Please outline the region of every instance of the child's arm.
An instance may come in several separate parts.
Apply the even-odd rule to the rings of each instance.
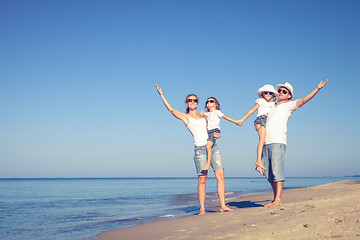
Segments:
[[[223,115],[222,118],[236,124],[238,124],[238,121],[235,120],[225,115]]]
[[[309,94],[303,98],[297,100],[296,103],[296,107],[299,108],[303,106],[303,105],[309,101],[318,93],[321,88],[325,86],[328,80],[327,78],[325,81],[321,81],[318,85],[316,89],[314,90]]]
[[[206,117],[206,115],[204,111],[202,109],[199,114],[201,117]]]
[[[168,110],[170,112],[177,118],[181,120],[186,124],[184,125],[188,125],[189,121],[187,117],[186,118],[186,114],[172,108],[168,101],[165,98],[162,92],[162,90],[156,83],[156,87],[159,94],[162,99],[164,104]]]
[[[259,104],[257,102],[254,107],[245,114],[244,117],[240,119],[237,123],[240,127],[244,121],[249,117],[259,108]]]

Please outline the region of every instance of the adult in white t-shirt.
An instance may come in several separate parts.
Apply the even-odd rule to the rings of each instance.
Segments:
[[[164,96],[161,88],[156,85],[158,93],[162,99],[164,104],[170,113],[175,117],[183,121],[193,136],[194,146],[194,161],[198,177],[198,195],[200,207],[200,211],[199,215],[205,214],[205,205],[206,189],[207,175],[208,171],[203,171],[202,168],[207,164],[207,153],[206,148],[208,136],[206,118],[197,113],[198,99],[195,94],[191,94],[186,97],[185,103],[187,107],[186,112],[184,113],[174,109],[171,106]],[[214,171],[217,182],[217,190],[220,206],[220,212],[235,211],[225,205],[225,188],[224,169],[221,157],[220,151],[215,143],[212,149],[211,165]],[[220,135],[216,136],[220,138]]]
[[[286,135],[287,131],[287,122],[293,112],[301,107],[315,96],[320,89],[325,86],[328,80],[327,79],[318,84],[317,88],[310,93],[306,97],[292,101],[293,97],[293,87],[288,83],[277,85],[278,97],[278,101],[275,107],[269,111],[266,124],[266,139],[263,151],[262,160],[266,168],[265,171],[265,175],[272,187],[274,195],[274,200],[264,207],[274,207],[282,204],[281,198],[285,177],[284,172],[285,154],[287,143],[287,139]]]

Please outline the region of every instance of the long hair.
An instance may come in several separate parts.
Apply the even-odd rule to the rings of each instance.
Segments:
[[[209,97],[206,101],[206,102],[210,99],[214,99],[216,105],[216,109],[219,110],[220,110],[220,105],[218,101],[215,97]],[[207,106],[207,103],[205,103],[205,108],[209,113],[209,110]]]
[[[187,101],[190,96],[193,96],[197,98],[197,100],[199,100],[196,94],[190,94],[186,97],[185,102],[186,105],[187,103]],[[185,113],[188,114],[189,113],[189,109],[187,106]]]

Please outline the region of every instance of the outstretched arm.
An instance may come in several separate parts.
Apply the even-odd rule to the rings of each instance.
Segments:
[[[319,90],[325,86],[328,80],[327,78],[325,81],[321,81],[318,85],[315,90],[314,90],[309,94],[303,98],[297,100],[296,105],[297,108],[303,107],[302,106],[313,98],[319,91]]]
[[[259,104],[257,102],[254,107],[245,114],[245,116],[238,121],[237,122],[237,123],[240,127],[244,121],[249,117],[259,108]]]
[[[172,108],[168,101],[165,98],[162,92],[162,90],[156,83],[156,87],[159,94],[162,99],[162,100],[164,104],[168,110],[170,112],[177,118],[181,120],[186,124],[184,125],[188,125],[188,119],[186,115],[186,114]]]
[[[235,120],[225,115],[223,115],[222,118],[227,120],[233,123],[238,124],[238,121]]]

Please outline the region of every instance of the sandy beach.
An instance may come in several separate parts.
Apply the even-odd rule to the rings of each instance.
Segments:
[[[275,239],[279,240],[286,239],[352,239],[360,239],[360,181],[346,181],[305,188],[284,190],[283,195],[283,205],[273,208],[263,208],[265,204],[272,200],[272,193],[267,193],[245,196],[235,200],[228,201],[227,205],[234,209],[234,212],[221,213],[217,211],[218,207],[211,208],[204,216],[190,216],[169,220],[151,223],[109,231],[97,236],[101,240],[122,240],[149,239],[164,240],[187,239],[240,239],[245,240],[262,239]]]

